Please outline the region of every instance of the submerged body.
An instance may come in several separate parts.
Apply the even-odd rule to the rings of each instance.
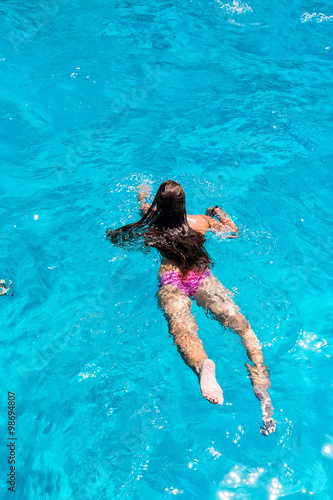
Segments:
[[[215,377],[215,362],[208,358],[198,334],[198,325],[191,311],[193,299],[223,325],[235,331],[241,338],[251,362],[246,364],[255,395],[260,401],[264,426],[261,430],[262,434],[267,435],[275,431],[275,422],[271,415],[273,409],[268,391],[270,380],[259,342],[249,323],[232,299],[231,294],[210,271],[210,259],[205,250],[201,251],[199,247],[203,245],[204,238],[200,236],[210,230],[225,233],[228,238],[238,237],[238,228],[229,216],[219,207],[209,208],[206,215],[187,215],[185,208],[185,195],[183,205],[183,221],[175,227],[185,228],[184,247],[178,232],[174,243],[170,246],[177,247],[179,251],[173,254],[164,240],[157,247],[161,254],[162,259],[159,271],[159,287],[157,298],[168,322],[169,330],[180,353],[186,364],[191,367],[198,377],[202,394],[209,402],[222,405],[223,401],[223,392]],[[140,208],[143,222],[149,213],[152,220],[162,211],[156,200],[162,187],[178,185],[172,181],[166,181],[160,187],[152,206],[145,201],[149,194],[149,189],[141,185],[138,199],[141,203]],[[186,245],[191,239],[195,240],[197,234],[199,243],[195,242],[192,247],[197,259],[194,263]],[[173,215],[177,199],[172,199],[169,192],[169,212]],[[127,230],[139,224],[124,226]],[[110,231],[112,241],[114,232]],[[182,261],[183,252],[187,253]],[[164,228],[166,220],[162,219]],[[165,233],[170,228],[166,227]],[[174,260],[169,256],[174,255]]]
[[[190,366],[198,376],[202,395],[212,403],[217,404],[223,404],[223,392],[215,377],[215,363],[209,359],[205,351],[201,340],[198,335],[198,325],[191,311],[193,298],[198,305],[203,307],[224,326],[233,330],[241,337],[251,364],[246,364],[255,394],[261,404],[264,427],[261,432],[266,435],[275,431],[275,422],[272,417],[273,408],[268,390],[271,384],[258,339],[247,320],[241,313],[238,307],[232,299],[230,293],[208,269],[206,273],[198,273],[199,277],[197,281],[195,293],[189,295],[177,282],[173,283],[165,278],[171,275],[177,276],[181,274],[178,267],[170,261],[163,259],[159,270],[160,288],[157,294],[160,305],[164,312],[169,324],[169,330],[173,337],[176,345],[186,364]]]

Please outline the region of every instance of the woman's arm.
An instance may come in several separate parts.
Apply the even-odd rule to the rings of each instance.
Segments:
[[[207,209],[206,214],[210,228],[217,231],[228,232],[234,233],[235,234],[228,236],[232,238],[239,236],[239,231],[236,225],[227,213],[223,211],[221,207],[215,206],[216,207],[211,207]],[[218,220],[214,219],[215,216]]]
[[[149,196],[150,191],[150,187],[145,185],[139,185],[138,201],[142,202],[141,203],[140,206],[140,210],[142,217],[148,211],[151,205],[152,204],[147,203],[146,198],[150,197]]]

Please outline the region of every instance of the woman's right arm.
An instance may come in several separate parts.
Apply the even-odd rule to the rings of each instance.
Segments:
[[[221,207],[215,206],[217,207],[211,207],[207,209],[206,214],[210,228],[220,232],[226,232],[233,233],[227,237],[232,238],[239,236],[239,231],[236,225],[227,213],[223,211]],[[216,216],[217,220],[214,218]]]
[[[146,198],[150,197],[149,196],[150,191],[150,187],[145,185],[139,185],[138,201],[142,202],[141,203],[140,206],[140,210],[142,217],[148,211],[151,205],[152,204],[147,203]]]

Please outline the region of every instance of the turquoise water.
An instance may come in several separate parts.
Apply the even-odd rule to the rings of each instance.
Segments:
[[[13,282],[14,295],[1,296],[1,418],[3,442],[1,449],[1,498],[6,496],[7,452],[5,448],[7,391],[15,391],[17,408],[17,500],[87,500],[180,498],[185,499],[333,499],[332,355],[332,232],[333,5],[328,0],[232,1],[167,1],[59,0],[17,3],[13,0],[1,3],[1,207],[0,212],[1,278]],[[193,305],[206,351],[217,362],[217,377],[224,390],[225,404],[217,408],[202,399],[196,378],[179,357],[156,301],[158,256],[113,248],[105,239],[105,228],[137,220],[136,190],[139,183],[148,183],[154,191],[168,177],[185,186],[189,213],[202,213],[209,205],[218,204],[230,213],[240,228],[240,239],[222,241],[211,235],[206,245],[215,262],[214,272],[229,290],[259,336],[270,372],[277,433],[266,438],[260,434],[261,415],[244,366],[246,354],[238,339]]]

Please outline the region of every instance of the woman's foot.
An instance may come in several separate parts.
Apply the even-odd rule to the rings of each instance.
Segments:
[[[262,418],[264,422],[264,426],[261,428],[260,432],[264,435],[268,435],[271,433],[275,432],[276,428],[276,423],[273,417],[273,408],[270,396],[269,395],[267,389],[263,389],[257,386],[253,386],[253,389],[257,398],[259,399],[262,411]]]
[[[266,435],[266,436],[276,431],[276,423],[274,419],[273,418],[269,418],[265,419],[263,417],[264,422],[264,426],[260,429],[261,434]]]
[[[209,359],[205,359],[200,366],[198,375],[202,394],[207,400],[214,404],[222,405],[223,401],[223,393],[221,388],[217,382],[215,375],[215,363]]]

